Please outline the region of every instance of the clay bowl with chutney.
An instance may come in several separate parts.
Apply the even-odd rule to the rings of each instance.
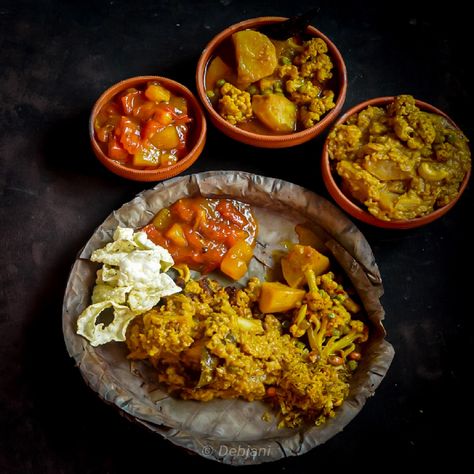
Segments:
[[[365,101],[351,108],[336,121],[324,143],[321,164],[323,178],[328,192],[340,207],[354,218],[373,226],[392,229],[409,229],[426,225],[443,216],[457,203],[467,186],[471,173],[471,158],[467,139],[453,120],[441,110],[430,104],[409,96],[387,96]],[[393,123],[397,123],[398,133],[394,128]],[[422,115],[409,116],[409,112]]]
[[[192,165],[199,157],[204,147],[206,139],[206,120],[199,102],[190,90],[183,85],[171,79],[159,76],[140,76],[124,80],[109,87],[97,100],[90,115],[89,130],[91,144],[96,157],[107,169],[124,178],[137,181],[160,181],[178,175]]]
[[[212,123],[222,132],[231,138],[249,145],[266,148],[284,148],[301,144],[319,135],[335,120],[345,101],[347,86],[347,73],[343,57],[333,42],[314,26],[306,26],[301,34],[291,36],[285,40],[272,38],[270,34],[264,34],[268,26],[283,23],[288,18],[278,17],[260,17],[240,22],[230,26],[213,38],[204,49],[197,65],[196,82],[199,97]]]

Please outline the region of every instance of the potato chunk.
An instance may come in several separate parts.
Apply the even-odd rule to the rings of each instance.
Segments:
[[[250,30],[237,31],[231,36],[234,44],[237,64],[238,84],[246,86],[252,83],[272,74],[277,66],[277,59],[275,47],[268,37],[256,31]]]
[[[387,159],[371,159],[370,156],[365,159],[365,161],[362,166],[370,173],[380,180],[382,181],[399,180],[408,179],[412,177],[409,172],[402,170],[398,162]]]
[[[252,99],[252,108],[254,113],[262,123],[272,130],[278,132],[293,132],[296,126],[297,112],[297,106],[283,95],[279,94],[271,94],[267,95],[254,95]]]
[[[150,139],[150,141],[155,147],[170,150],[176,148],[180,145],[180,138],[176,129],[175,125],[169,125],[154,133]]]
[[[216,56],[210,63],[207,69],[206,76],[206,89],[211,90],[215,88],[217,80],[223,79],[228,82],[233,83],[236,81],[235,73],[233,72],[232,68],[225,63],[220,56]]]
[[[290,287],[295,288],[302,287],[306,282],[306,272],[309,270],[313,271],[315,276],[321,275],[329,270],[330,262],[328,258],[313,248],[309,246],[300,245],[296,244],[281,261],[281,265],[283,276]]]
[[[273,313],[284,312],[296,307],[298,303],[300,303],[305,295],[305,290],[301,289],[292,288],[280,282],[262,282],[261,291],[259,299],[259,308],[262,313]]]

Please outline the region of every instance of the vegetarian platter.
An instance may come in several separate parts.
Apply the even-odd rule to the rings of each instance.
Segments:
[[[233,465],[258,464],[305,453],[339,433],[359,412],[386,375],[394,355],[383,325],[382,279],[367,239],[342,211],[318,194],[286,181],[239,171],[212,171],[174,178],[198,159],[206,139],[206,122],[198,101],[186,87],[160,76],[144,76],[114,85],[96,103],[89,125],[94,151],[105,166],[121,176],[142,181],[165,180],[112,212],[85,243],[72,267],[64,297],[63,330],[67,348],[88,386],[125,416],[178,445],[211,460]],[[379,227],[408,228],[425,224],[449,211],[465,189],[472,167],[467,138],[446,114],[408,94],[366,101],[339,118],[329,132],[322,153],[322,176],[337,203],[355,217]],[[347,79],[344,61],[332,41],[306,22],[300,31],[277,38],[268,33],[276,26],[297,25],[278,17],[264,17],[237,23],[216,36],[202,52],[195,77],[201,102],[216,127],[231,138],[253,146],[276,148],[300,145],[332,125],[346,98]]]
[[[385,339],[384,312],[380,300],[383,290],[380,274],[370,247],[358,229],[331,203],[309,191],[289,182],[237,171],[203,173],[175,178],[144,192],[112,213],[97,229],[81,251],[71,271],[64,299],[63,328],[67,347],[89,386],[104,400],[115,405],[123,414],[161,434],[172,442],[211,459],[231,464],[261,463],[303,453],[334,436],[360,411],[368,397],[372,395],[388,370],[395,351]],[[256,455],[237,456],[239,448]]]

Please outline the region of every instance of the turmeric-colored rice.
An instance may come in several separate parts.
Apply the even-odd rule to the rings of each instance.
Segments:
[[[188,281],[182,293],[168,297],[164,304],[135,319],[128,328],[127,341],[130,359],[149,360],[157,370],[159,381],[165,384],[171,393],[185,399],[207,401],[217,398],[241,398],[247,400],[265,400],[270,402],[279,410],[281,426],[295,427],[304,422],[319,424],[335,414],[335,408],[341,405],[349,390],[348,382],[351,372],[346,364],[334,365],[328,359],[311,357],[310,351],[304,343],[291,335],[282,323],[284,319],[271,314],[263,315],[259,313],[257,303],[260,290],[260,281],[253,277],[244,289],[226,288],[211,280]]]
[[[337,125],[328,136],[328,153],[334,170],[340,176],[343,191],[359,202],[365,205],[369,213],[384,221],[418,218],[448,204],[458,196],[461,184],[471,167],[471,157],[467,137],[442,116],[421,110],[416,104],[414,97],[409,95],[399,95],[385,108],[370,106],[349,118],[345,123]]]

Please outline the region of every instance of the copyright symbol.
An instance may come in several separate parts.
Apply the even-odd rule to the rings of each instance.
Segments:
[[[202,448],[202,454],[206,456],[212,455],[213,451],[213,448],[209,445],[207,445]]]

